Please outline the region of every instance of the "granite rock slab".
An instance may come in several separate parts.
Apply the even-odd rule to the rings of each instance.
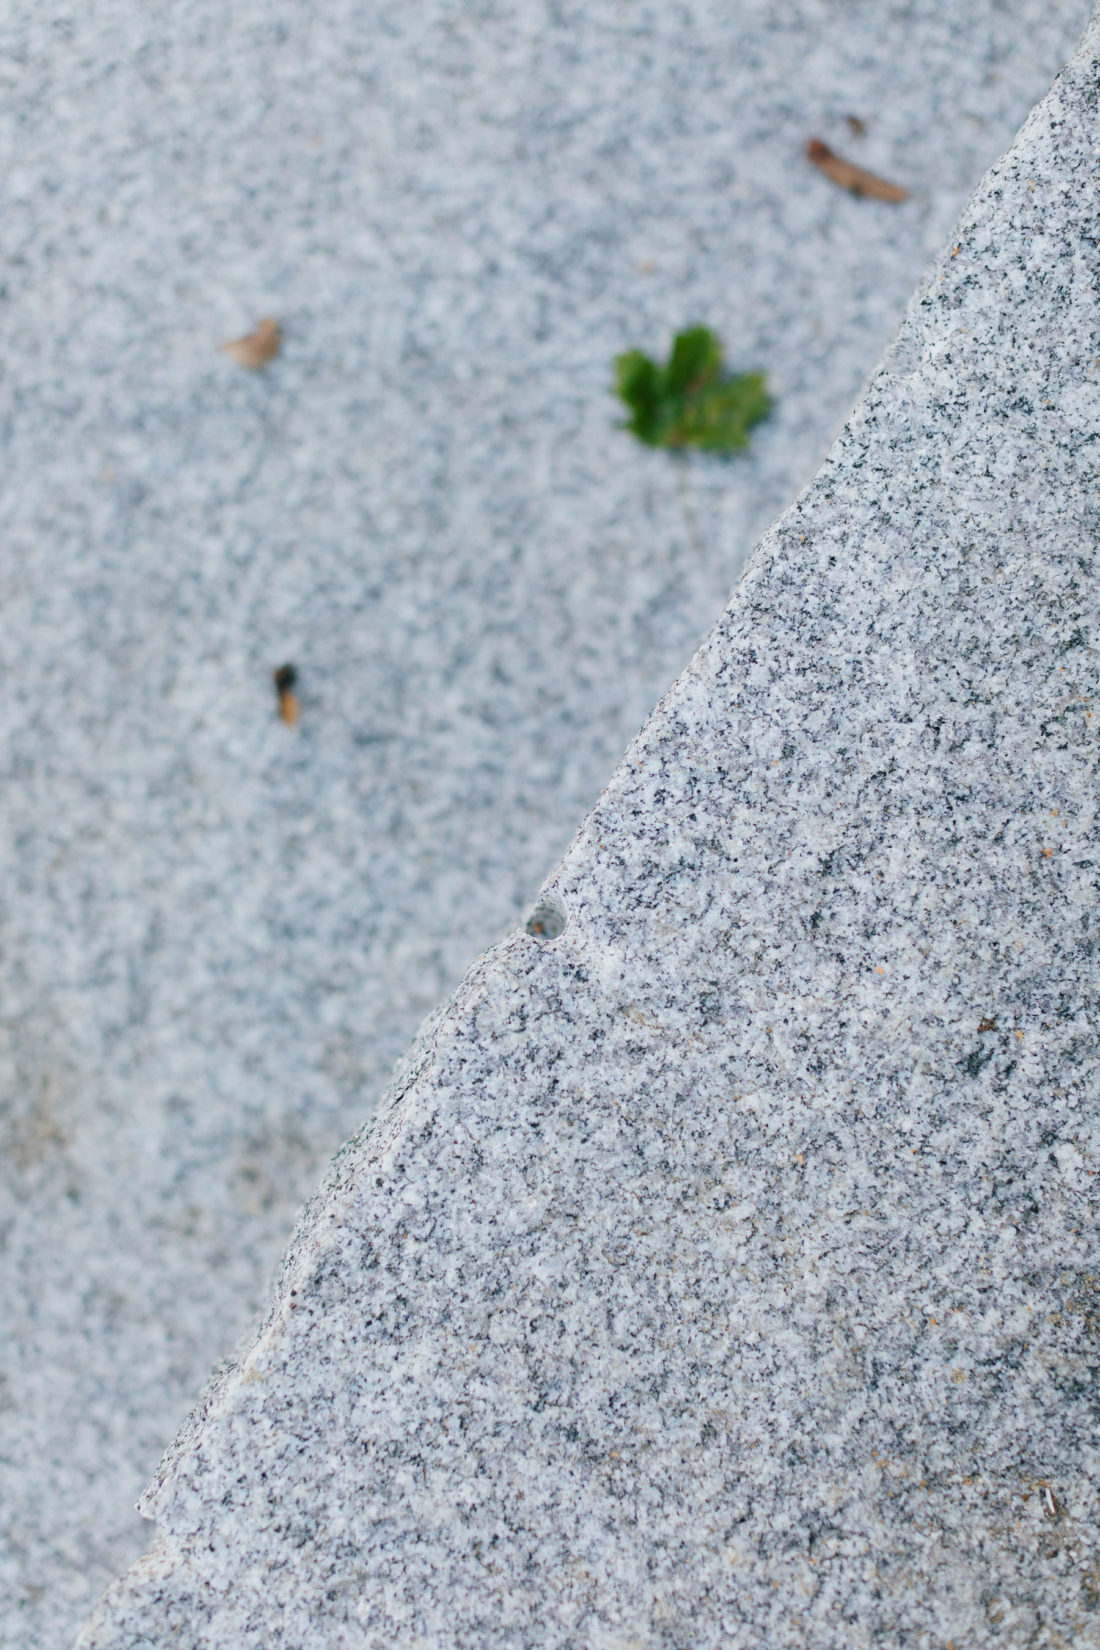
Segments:
[[[541,897],[565,924],[551,941],[519,931],[482,959],[417,1043],[375,1121],[345,1147],[292,1244],[272,1313],[246,1356],[215,1385],[146,1496],[157,1544],[108,1594],[80,1641],[81,1650],[165,1647],[651,1647],[848,1650],[863,1646],[1072,1647],[1100,1644],[1098,1109],[1098,696],[1100,25],[978,191],[823,469],[757,549],[723,619],[635,741]]]
[[[521,922],[624,749],[723,609],[749,548],[817,469],[969,193],[1070,55],[1089,14],[1086,0],[794,0],[553,3],[542,0],[237,0],[237,4],[11,0],[0,18],[0,545],[0,1650],[57,1650],[150,1536],[133,1506],[216,1363],[254,1333],[297,1214],[338,1147],[374,1112],[397,1057],[478,954]],[[694,320],[717,329],[732,367],[767,370],[776,411],[738,462],[672,461],[629,440],[609,388],[613,355],[634,345],[655,353]],[[904,207],[853,200],[805,163],[811,134],[908,187]],[[262,373],[244,371],[218,349],[266,315],[282,323],[282,352]],[[294,730],[279,722],[271,672],[295,662],[302,713]]]

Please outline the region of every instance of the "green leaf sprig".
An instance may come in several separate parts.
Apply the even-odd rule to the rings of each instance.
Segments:
[[[667,365],[658,365],[636,349],[615,357],[615,391],[633,415],[622,426],[647,445],[678,449],[693,447],[709,452],[730,453],[747,447],[749,429],[768,415],[771,405],[764,374],[750,373],[734,376],[724,375],[721,343],[709,328],[697,325],[676,335]]]

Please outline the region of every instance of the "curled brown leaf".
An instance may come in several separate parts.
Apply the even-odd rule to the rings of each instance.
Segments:
[[[805,152],[808,159],[836,184],[858,196],[893,203],[900,203],[908,198],[908,191],[840,157],[821,140],[814,138],[807,142]]]
[[[281,341],[281,331],[278,323],[273,318],[264,318],[259,321],[253,332],[240,338],[223,343],[219,348],[240,365],[251,370],[260,370],[278,355]]]

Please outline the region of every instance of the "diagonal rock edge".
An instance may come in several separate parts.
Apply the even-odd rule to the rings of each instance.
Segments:
[[[250,1352],[218,1381],[144,1498],[159,1544],[107,1593],[80,1646],[621,1646],[1084,1645],[1100,1643],[1096,1481],[1097,1258],[1096,812],[1097,138],[1100,32],[1094,18],[1080,51],[979,190],[895,345],[819,475],[760,545],[726,615],[626,755],[549,886],[570,920],[550,945],[517,934],[481,961],[417,1044],[376,1120],[345,1147],[294,1238],[273,1311]]]

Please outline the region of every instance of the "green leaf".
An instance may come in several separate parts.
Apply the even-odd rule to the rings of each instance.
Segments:
[[[659,413],[661,397],[660,375],[658,369],[638,349],[616,357],[616,392],[634,413],[627,426],[642,441],[652,445],[657,444],[659,429]]]
[[[722,362],[721,346],[713,333],[705,327],[695,327],[683,331],[675,338],[668,363],[664,371],[664,388],[668,395],[681,395],[693,393],[711,381],[720,370]]]
[[[746,448],[750,428],[767,416],[771,405],[762,373],[723,376],[721,343],[710,329],[698,325],[676,335],[667,364],[660,367],[636,348],[615,358],[615,391],[632,415],[623,426],[645,443],[673,448],[692,447],[723,454]]]

